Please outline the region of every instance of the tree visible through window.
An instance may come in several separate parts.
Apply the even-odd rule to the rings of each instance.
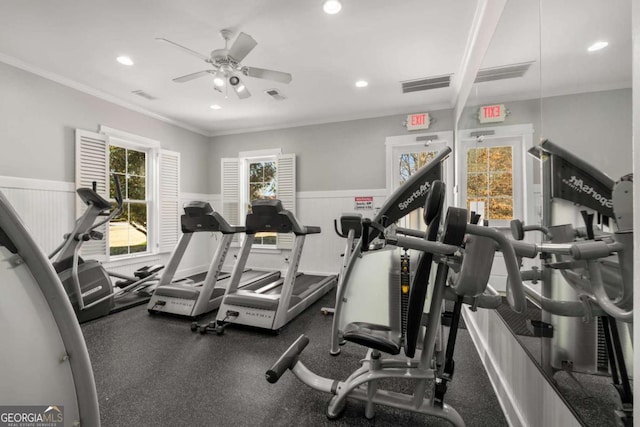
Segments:
[[[421,151],[423,152],[401,153],[399,159],[400,185],[404,184],[409,178],[412,175],[419,169],[431,161],[436,156],[437,152],[435,151]]]
[[[513,154],[511,145],[494,147],[471,148],[467,152],[467,208],[483,215],[484,219],[492,220],[513,220],[514,201],[513,186]]]
[[[146,152],[111,145],[109,149],[110,153],[109,168],[112,174],[118,177],[124,201],[122,212],[109,223],[109,243],[110,255],[120,255],[146,252],[148,248],[148,236],[147,229],[148,221],[147,188],[146,182],[147,170]],[[116,191],[113,183],[110,187],[110,198],[115,201]]]
[[[418,152],[411,152],[401,153],[399,156],[399,185],[403,184],[415,173],[422,167],[430,162],[436,157],[437,151],[420,151]],[[423,208],[419,208],[408,214],[406,218],[400,221],[400,225],[404,227],[416,229],[424,229],[425,226],[423,218]]]
[[[259,199],[275,199],[277,193],[276,170],[276,160],[249,160],[248,165],[249,178],[248,205],[247,209],[249,212],[252,201]],[[255,237],[255,244],[268,245],[276,245],[277,233],[257,233]]]

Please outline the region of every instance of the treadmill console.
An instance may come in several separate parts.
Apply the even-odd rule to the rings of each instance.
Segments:
[[[221,232],[224,234],[230,234],[244,231],[244,227],[237,227],[229,225],[227,221],[217,212],[213,210],[211,206],[208,202],[198,201],[193,201],[186,204],[184,207],[185,214],[181,215],[181,227],[183,233],[206,232]]]
[[[259,199],[252,202],[251,211],[246,218],[246,234],[255,234],[261,232],[290,233],[292,232],[297,235],[316,233],[321,232],[319,227],[307,227],[300,225],[294,215],[289,211],[284,209],[281,201],[277,199]]]

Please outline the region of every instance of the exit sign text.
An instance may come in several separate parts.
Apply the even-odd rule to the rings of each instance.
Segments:
[[[479,122],[484,123],[503,122],[506,118],[506,109],[503,103],[494,105],[481,106],[479,112]]]
[[[428,129],[430,124],[430,118],[428,113],[420,113],[416,114],[411,114],[407,116],[406,125],[407,130],[411,131],[412,130],[419,130]]]

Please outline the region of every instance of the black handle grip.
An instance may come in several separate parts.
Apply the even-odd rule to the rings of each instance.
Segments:
[[[515,219],[510,222],[510,227],[511,233],[514,239],[519,241],[524,239],[524,225],[521,220]]]
[[[346,237],[343,233],[339,231],[338,227],[338,223],[336,219],[334,219],[334,229],[336,233],[339,237],[345,238]]]
[[[299,354],[305,349],[309,342],[309,340],[305,335],[301,335],[281,356],[270,369],[266,371],[266,378],[269,383],[276,383],[282,375],[287,369],[292,368],[297,363]]]
[[[593,213],[589,213],[585,210],[581,210],[581,214],[585,223],[586,231],[588,240],[594,240],[595,236],[594,235],[593,223],[594,215]]]
[[[370,232],[371,224],[371,220],[367,218],[365,218],[362,222],[362,235],[361,239],[362,243],[361,248],[361,252],[365,252],[368,251],[369,245]]]

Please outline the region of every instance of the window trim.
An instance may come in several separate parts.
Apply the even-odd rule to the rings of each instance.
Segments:
[[[99,132],[106,136],[107,151],[110,145],[146,152],[146,198],[148,220],[147,235],[147,250],[143,252],[130,253],[119,255],[110,255],[109,237],[109,227],[106,227],[106,233],[107,249],[106,258],[107,262],[117,261],[142,257],[153,255],[159,253],[160,216],[159,207],[159,199],[160,195],[159,182],[159,159],[161,148],[159,141],[123,131],[100,125]],[[111,178],[108,181],[108,189],[111,185]],[[109,170],[109,159],[107,164]]]
[[[240,181],[240,207],[239,212],[240,220],[243,225],[247,214],[247,204],[249,193],[249,163],[259,161],[272,161],[278,165],[278,157],[283,153],[281,148],[268,149],[240,152],[238,154]],[[280,251],[277,241],[272,245],[267,245],[254,243],[253,248],[259,251],[266,251],[270,253],[273,251]],[[244,239],[244,233],[241,238],[242,243]]]
[[[385,141],[385,155],[386,187],[387,195],[389,195],[395,190],[394,185],[396,177],[395,174],[395,155],[398,149],[406,148],[408,151],[412,147],[428,147],[429,144],[436,144],[450,147],[453,151],[454,143],[454,135],[453,131],[439,131],[437,132],[430,132],[387,137]],[[445,161],[443,165],[443,176],[446,186],[446,205],[451,206],[453,202],[454,180],[454,163],[450,161]],[[416,138],[425,136],[435,137],[428,141],[417,141]]]
[[[523,124],[519,125],[513,125],[489,127],[459,130],[456,136],[456,176],[456,186],[458,190],[455,195],[455,206],[466,207],[466,200],[462,200],[464,192],[462,187],[462,174],[466,169],[464,156],[465,152],[462,142],[475,139],[470,133],[480,131],[492,131],[493,134],[484,136],[488,147],[492,139],[516,138],[520,140],[519,153],[514,152],[513,174],[514,178],[514,218],[522,219],[525,223],[529,221],[531,214],[529,210],[533,204],[533,169],[527,166],[527,157],[528,151],[533,145],[533,138],[534,128],[532,124]],[[508,220],[493,220],[501,222],[493,226],[508,226]],[[517,167],[524,169],[524,174],[515,173]],[[521,183],[516,182],[516,176],[521,177]],[[516,202],[520,207],[515,208]]]

